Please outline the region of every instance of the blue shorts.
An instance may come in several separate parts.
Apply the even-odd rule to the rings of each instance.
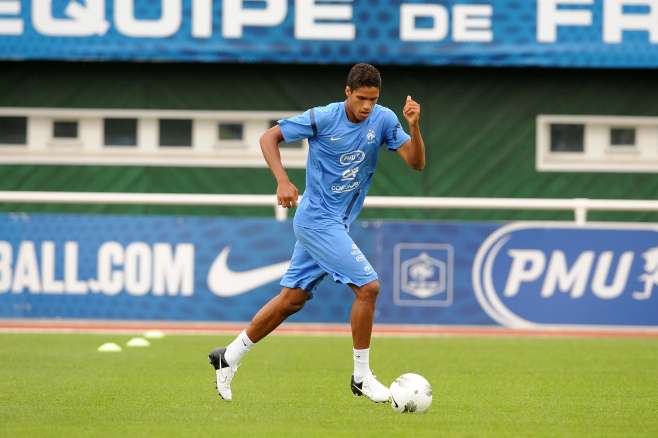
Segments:
[[[289,267],[281,281],[281,286],[292,288],[301,288],[311,294],[323,278],[328,274],[337,282],[345,284],[353,284],[359,287],[378,279],[378,275],[344,228],[340,226],[316,230],[298,226],[294,226],[295,235],[297,239]]]

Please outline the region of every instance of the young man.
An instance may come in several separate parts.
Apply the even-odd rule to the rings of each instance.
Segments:
[[[411,136],[402,129],[395,114],[389,109],[376,104],[381,90],[381,78],[377,68],[367,64],[356,64],[349,72],[345,89],[346,100],[321,107],[315,107],[298,116],[283,120],[263,134],[260,140],[262,152],[278,184],[277,203],[287,209],[297,206],[298,190],[290,180],[282,164],[278,145],[281,141],[294,142],[306,138],[309,142],[309,153],[306,171],[306,188],[293,222],[296,242],[290,265],[281,282],[282,290],[257,313],[248,327],[228,347],[215,349],[208,355],[216,373],[216,387],[223,400],[232,400],[231,383],[240,361],[246,352],[287,318],[301,309],[325,275],[349,286],[355,294],[351,315],[354,367],[351,383],[352,392],[376,402],[387,402],[390,390],[376,379],[369,368],[369,349],[376,298],[380,289],[377,274],[348,234],[349,227],[360,211],[376,167],[380,145],[386,144],[390,150],[397,151],[410,167],[420,171],[425,167],[425,149],[419,127],[420,106],[408,95],[403,110]]]

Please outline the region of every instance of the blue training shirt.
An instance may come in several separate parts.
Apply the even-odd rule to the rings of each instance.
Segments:
[[[394,112],[384,106],[376,105],[366,120],[359,123],[353,123],[348,119],[345,108],[345,102],[336,102],[323,107],[315,107],[297,116],[278,121],[286,144],[308,138],[309,148],[306,172],[306,188],[294,218],[295,225],[311,228],[321,228],[338,224],[348,227],[358,215],[362,207],[376,167],[380,146],[386,144],[389,150],[396,150],[410,139],[409,135],[403,130]]]

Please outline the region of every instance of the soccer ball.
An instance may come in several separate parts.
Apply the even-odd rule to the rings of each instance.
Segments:
[[[401,413],[410,412],[422,413],[428,410],[432,402],[432,389],[430,383],[423,377],[418,374],[412,373],[405,373],[399,377],[390,385],[391,405],[394,411]]]

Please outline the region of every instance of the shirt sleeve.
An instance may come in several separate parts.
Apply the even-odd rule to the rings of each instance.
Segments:
[[[394,151],[398,149],[411,138],[404,130],[394,112],[389,110],[385,112],[384,121],[384,142],[387,146],[389,150]]]
[[[301,114],[287,119],[283,119],[278,121],[285,142],[288,143],[295,142],[304,139],[314,137],[317,133],[317,127],[315,115],[315,109],[312,108]]]

